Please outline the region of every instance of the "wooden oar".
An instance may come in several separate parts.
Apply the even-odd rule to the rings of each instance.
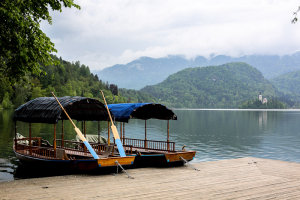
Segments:
[[[115,140],[116,143],[121,157],[126,157],[126,155],[124,151],[124,149],[119,136],[117,129],[113,122],[110,112],[107,105],[103,91],[101,90],[102,95],[107,109],[107,113],[108,112],[111,123],[112,124],[111,127]]]
[[[61,104],[57,98],[52,91],[52,94],[58,103],[61,108],[64,112],[72,124],[74,128],[74,129],[78,136],[83,142],[87,148],[94,158],[95,159],[99,159],[99,157],[88,142],[82,133],[76,126],[66,111]]]

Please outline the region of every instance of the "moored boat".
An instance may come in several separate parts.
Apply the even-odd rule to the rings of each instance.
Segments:
[[[132,148],[132,151],[136,157],[134,164],[135,167],[160,166],[168,166],[181,165],[191,160],[195,157],[196,151],[188,151],[183,148],[179,150],[175,150],[175,142],[170,141],[170,125],[169,120],[177,120],[177,117],[173,111],[165,106],[160,104],[150,103],[125,103],[121,104],[109,104],[108,107],[114,116],[114,120],[120,122],[120,130],[121,140],[123,144]],[[150,140],[147,139],[147,120],[150,119],[167,120],[167,130],[166,141]],[[128,123],[130,119],[136,119],[145,120],[145,135],[144,139],[140,139],[125,137],[125,122]]]
[[[105,144],[98,142],[89,143],[85,138],[85,127],[83,131],[84,135],[76,126],[75,131],[82,141],[73,141],[64,139],[64,120],[68,120],[69,116],[71,123],[75,126],[71,119],[84,122],[87,121],[108,121],[108,114],[106,108],[101,102],[95,99],[83,97],[62,97],[57,100],[52,97],[40,97],[24,104],[15,110],[14,116],[15,126],[15,136],[13,148],[17,158],[23,163],[32,166],[42,166],[48,169],[59,169],[81,171],[98,171],[102,169],[115,168],[120,165],[129,167],[133,165],[135,158],[134,156],[120,156],[118,152],[113,144]],[[53,124],[53,142],[49,142],[41,137],[32,137],[31,123],[44,123]],[[21,137],[17,130],[17,122],[20,121],[28,123],[29,133],[28,137]],[[62,120],[61,137],[59,140],[56,133],[58,120]]]

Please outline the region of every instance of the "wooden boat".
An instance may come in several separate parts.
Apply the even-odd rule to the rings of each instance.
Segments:
[[[179,150],[175,150],[175,142],[171,142],[169,139],[169,120],[177,120],[177,117],[172,110],[169,109],[165,106],[160,104],[148,103],[125,103],[123,104],[109,104],[108,107],[114,116],[114,120],[120,122],[120,132],[121,138],[123,145],[130,146],[132,149],[132,151],[136,157],[134,165],[136,167],[159,166],[167,166],[182,165],[187,162],[192,160],[195,157],[196,151],[188,151],[183,149]],[[167,130],[166,141],[148,140],[147,137],[147,120],[153,118],[151,119],[167,120]],[[128,123],[130,118],[145,120],[145,139],[137,139],[125,137],[125,122]]]
[[[115,149],[114,145],[105,144],[98,142],[88,143],[82,133],[80,137],[82,141],[72,141],[64,139],[64,120],[67,120],[69,115],[73,119],[83,122],[84,126],[83,133],[86,134],[85,127],[85,121],[108,121],[108,114],[104,105],[99,101],[95,99],[82,97],[64,97],[58,98],[58,102],[52,97],[40,97],[24,104],[15,110],[14,116],[15,126],[15,136],[13,148],[17,158],[23,163],[32,166],[42,166],[50,169],[82,171],[98,171],[102,169],[112,168],[116,168],[119,164],[126,167],[132,166],[136,157],[130,156],[121,157]],[[32,137],[31,124],[33,123],[46,123],[53,124],[53,144],[41,137]],[[17,121],[28,122],[29,136],[21,138],[17,131]],[[59,120],[62,120],[61,135],[60,139],[57,138],[56,127]],[[76,126],[75,130],[78,135],[80,131]],[[58,103],[59,101],[62,107],[60,107]],[[65,113],[62,111],[64,110],[68,111]]]

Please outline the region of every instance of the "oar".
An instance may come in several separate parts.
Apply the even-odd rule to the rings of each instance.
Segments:
[[[99,157],[88,142],[82,133],[76,126],[66,111],[61,104],[57,98],[52,91],[52,94],[58,103],[61,108],[64,112],[72,124],[74,128],[74,129],[78,136],[83,142],[87,148],[94,158],[95,159],[99,159]]]
[[[108,108],[107,103],[105,99],[103,91],[101,90],[102,95],[107,109],[107,113],[108,112],[111,123],[112,124],[111,127],[115,140],[116,143],[121,157],[126,157],[126,155],[124,151],[124,149],[119,136],[117,129],[113,122],[110,112]]]

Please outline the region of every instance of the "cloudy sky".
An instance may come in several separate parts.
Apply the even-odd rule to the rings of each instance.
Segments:
[[[300,0],[74,0],[81,6],[81,10],[73,9],[63,9],[63,13],[53,12],[53,25],[43,23],[42,28],[55,44],[59,56],[68,61],[79,61],[94,70],[102,69],[115,64],[124,64],[142,56],[156,57],[163,57],[169,55],[183,55],[190,58],[200,55],[207,57],[212,54],[223,54],[233,56],[239,56],[247,54],[290,54],[300,50],[300,22],[291,25],[293,14],[300,4]]]

